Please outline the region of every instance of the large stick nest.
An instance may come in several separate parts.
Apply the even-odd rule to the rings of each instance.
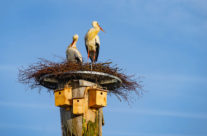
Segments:
[[[83,63],[81,64],[77,63],[73,63],[65,61],[59,63],[50,61],[45,59],[38,59],[40,60],[36,63],[27,67],[28,68],[23,68],[23,67],[19,69],[19,74],[18,78],[20,83],[27,84],[31,89],[36,88],[40,88],[42,87],[41,82],[41,78],[45,75],[52,74],[58,77],[61,73],[73,71],[91,71],[91,65],[87,63]],[[119,86],[119,87],[114,88],[110,88],[109,93],[110,94],[115,94],[121,101],[121,98],[128,101],[132,99],[131,95],[133,91],[136,95],[138,95],[142,94],[142,88],[141,81],[139,81],[135,80],[133,75],[128,75],[124,74],[123,70],[119,68],[118,67],[117,65],[113,65],[113,67],[111,62],[108,62],[104,63],[97,63],[93,65],[93,71],[106,73],[115,76],[119,78],[122,82]]]

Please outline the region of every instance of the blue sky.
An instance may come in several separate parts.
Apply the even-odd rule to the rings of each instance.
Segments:
[[[111,60],[123,68],[128,74],[135,74],[142,77],[143,82],[146,93],[129,106],[126,102],[121,102],[113,95],[108,97],[108,106],[104,108],[105,124],[103,131],[104,136],[207,136],[207,102],[206,98],[207,94],[207,37],[207,0],[105,0],[14,0],[0,1],[0,49],[1,53],[0,62],[0,80],[1,84],[0,107],[0,131],[2,136],[20,135],[23,136],[35,136],[39,135],[50,136],[54,136],[61,135],[59,109],[54,106],[54,99],[53,94],[48,94],[46,89],[42,89],[41,94],[37,90],[31,90],[17,81],[18,69],[21,66],[27,66],[35,62],[40,58],[46,58],[50,60],[58,61],[65,57],[65,51],[72,38],[75,33],[79,34],[79,39],[77,46],[86,61],[86,54],[84,42],[84,35],[91,26],[92,20],[97,20],[107,33],[100,32],[101,47],[99,61]]]

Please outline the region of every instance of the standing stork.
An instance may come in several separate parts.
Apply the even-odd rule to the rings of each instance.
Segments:
[[[78,50],[76,46],[76,44],[78,40],[78,36],[76,33],[73,37],[73,41],[72,42],[68,47],[66,51],[66,55],[67,61],[72,62],[82,63],[82,56]]]
[[[88,55],[88,57],[87,61],[89,58],[89,56],[92,63],[93,63],[97,61],[99,53],[100,46],[100,42],[98,34],[101,29],[104,33],[104,31],[99,25],[97,21],[93,21],[92,24],[93,28],[89,29],[90,30],[86,33],[85,38],[85,44]]]

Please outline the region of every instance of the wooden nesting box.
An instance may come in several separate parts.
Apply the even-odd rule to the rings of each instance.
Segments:
[[[90,88],[89,90],[88,88],[89,96],[89,107],[91,107],[98,108],[103,107],[107,105],[107,90],[105,90],[97,88]]]
[[[73,98],[73,114],[83,114],[84,112],[84,98]]]
[[[66,87],[66,88],[59,90],[55,90],[54,94],[55,98],[55,105],[58,106],[71,106],[72,104],[72,88],[70,87]]]

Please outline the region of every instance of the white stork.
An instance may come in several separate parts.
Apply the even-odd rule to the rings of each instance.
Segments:
[[[66,55],[67,61],[72,62],[82,63],[82,56],[78,50],[76,46],[76,44],[78,40],[78,36],[76,33],[73,37],[73,41],[72,42],[68,47],[66,51]]]
[[[90,56],[90,58],[92,62],[93,63],[97,61],[99,53],[100,46],[100,42],[98,34],[101,29],[104,33],[104,31],[99,25],[97,21],[93,21],[92,24],[93,28],[89,29],[90,30],[86,33],[85,38],[85,44],[88,55],[88,59]]]

